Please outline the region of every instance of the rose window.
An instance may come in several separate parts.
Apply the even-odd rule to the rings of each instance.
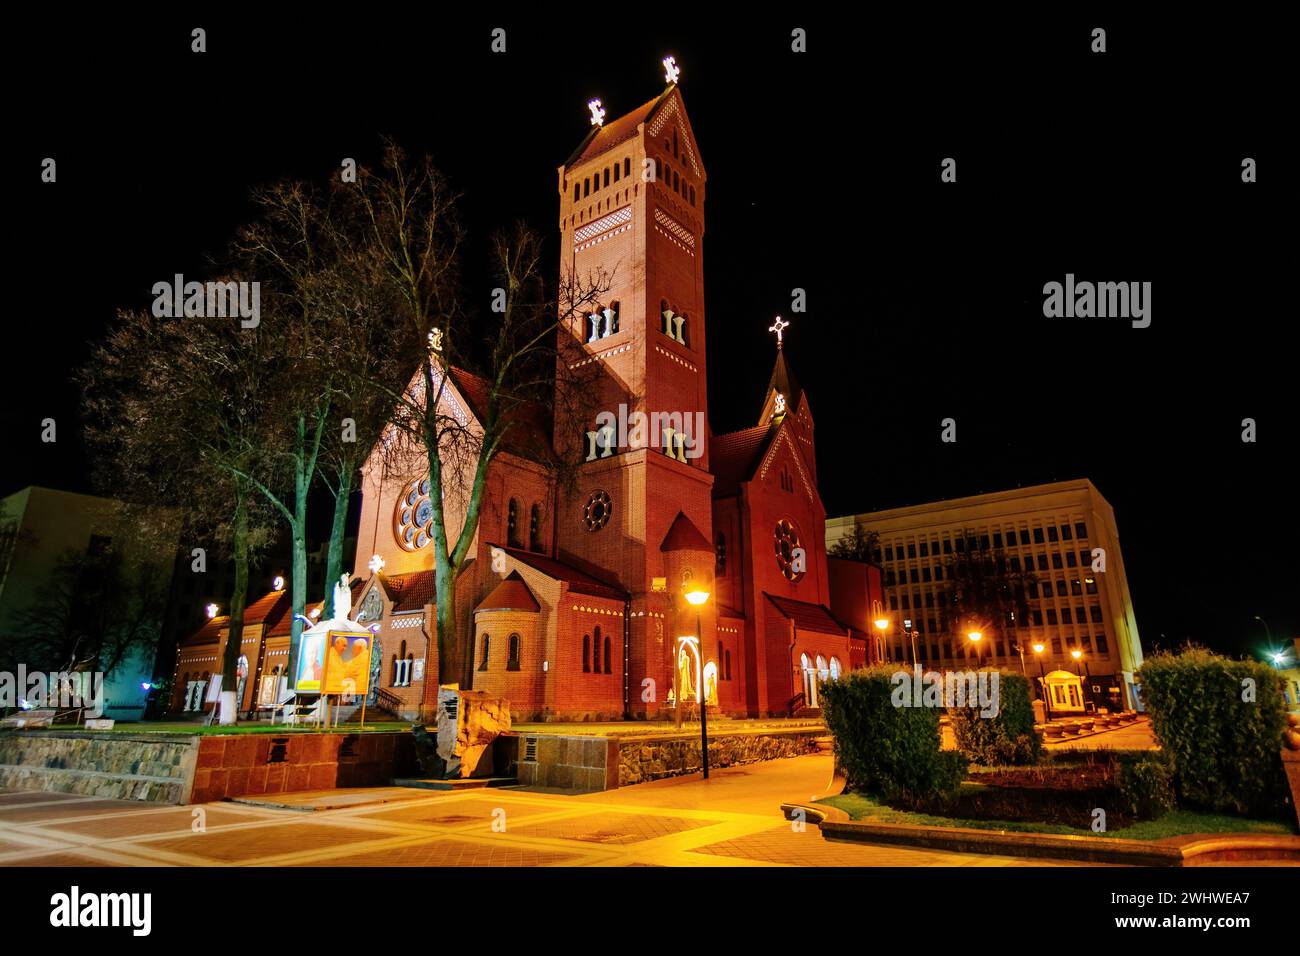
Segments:
[[[606,526],[611,514],[612,506],[609,494],[603,491],[592,491],[588,497],[582,512],[582,522],[585,529],[589,531],[596,531]]]
[[[430,498],[430,480],[424,479],[408,483],[397,503],[394,515],[394,533],[399,544],[405,549],[414,551],[425,547],[431,538],[432,506]]]
[[[795,570],[795,551],[801,547],[798,534],[793,525],[787,519],[782,519],[777,523],[774,533],[775,557],[782,574],[790,581],[796,582],[802,578],[804,570]]]

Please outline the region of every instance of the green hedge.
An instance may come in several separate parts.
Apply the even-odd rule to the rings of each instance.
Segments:
[[[1144,753],[1139,758],[1120,760],[1116,776],[1118,788],[1128,811],[1140,819],[1157,819],[1174,808],[1176,804],[1173,767],[1167,754],[1163,752]]]
[[[821,700],[825,720],[834,737],[836,758],[852,790],[875,795],[891,803],[914,805],[923,800],[948,797],[956,793],[966,770],[966,760],[956,752],[941,752],[939,721],[942,710],[931,707],[896,707],[891,699],[894,686],[890,678],[898,668],[875,667],[853,672],[822,685]]]
[[[1038,760],[1042,747],[1041,739],[1034,729],[1033,699],[1028,679],[1019,673],[989,670],[998,674],[999,706],[996,715],[985,717],[978,706],[955,707],[949,710],[958,749],[972,762],[987,766],[1032,764]]]
[[[1284,700],[1276,671],[1261,662],[1231,660],[1196,647],[1175,654],[1163,653],[1147,658],[1137,674],[1156,738],[1172,763],[1180,803],[1214,811],[1254,815],[1280,814],[1286,802],[1286,785],[1280,755],[1285,714]]]

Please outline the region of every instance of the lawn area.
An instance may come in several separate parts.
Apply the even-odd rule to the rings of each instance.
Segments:
[[[1295,835],[1296,828],[1280,822],[1182,810],[1174,810],[1158,820],[1143,821],[1122,829],[1101,833],[1089,829],[1033,822],[976,820],[952,818],[898,810],[884,805],[863,794],[846,793],[838,796],[824,798],[819,802],[845,811],[851,819],[871,822],[996,830],[1001,831],[1096,836],[1142,840],[1157,840],[1194,834],[1245,833]]]
[[[354,723],[346,723],[322,730],[309,726],[299,727],[280,724],[247,723],[224,727],[219,725],[210,726],[184,722],[117,722],[111,730],[103,731],[88,730],[83,725],[55,725],[49,730],[100,733],[151,734],[184,736],[205,735],[253,734],[354,733],[398,732],[410,731],[412,725],[408,722],[387,721],[383,722],[367,722],[364,727]]]

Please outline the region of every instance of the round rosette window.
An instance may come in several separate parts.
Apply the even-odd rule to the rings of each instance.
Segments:
[[[774,531],[774,541],[776,561],[781,572],[789,581],[796,582],[801,579],[805,572],[795,569],[795,550],[801,547],[798,533],[792,524],[786,519],[781,519],[777,524]]]
[[[432,506],[430,498],[430,483],[428,479],[411,481],[405,487],[396,505],[394,516],[394,534],[399,544],[404,548],[411,551],[418,550],[426,546],[431,538]]]
[[[608,522],[612,512],[611,498],[607,492],[597,490],[590,493],[583,508],[582,515],[582,522],[585,529],[589,531],[597,531],[604,527]]]

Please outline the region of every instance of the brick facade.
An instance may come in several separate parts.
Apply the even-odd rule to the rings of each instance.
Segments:
[[[812,413],[780,354],[755,428],[713,436],[708,423],[703,237],[707,177],[679,89],[672,85],[654,100],[592,132],[557,173],[561,275],[611,275],[596,313],[558,331],[558,361],[592,372],[591,394],[602,412],[667,416],[693,440],[684,462],[666,451],[663,440],[642,445],[615,440],[611,453],[585,460],[595,422],[561,417],[546,427],[552,452],[581,460],[572,488],[558,488],[548,469],[519,447],[500,453],[490,468],[470,562],[456,580],[456,634],[472,651],[471,686],[509,699],[516,718],[589,719],[671,717],[680,642],[697,642],[702,663],[716,673],[717,710],[734,715],[772,715],[815,704],[808,683],[870,659],[859,620],[837,620],[831,609],[863,606],[843,593],[863,586],[846,575],[833,590],[825,553],[825,513],[817,488]],[[417,454],[404,476],[392,476],[375,455],[364,471],[353,610],[375,624],[383,658],[382,703],[408,716],[431,716],[437,670],[431,550],[407,543],[425,469]],[[447,412],[480,420],[487,383],[455,369],[443,397]],[[465,511],[448,501],[448,531],[458,534]],[[711,592],[699,607],[684,599],[692,588]],[[802,549],[799,572],[789,572],[790,548]],[[384,562],[381,574],[363,572],[375,554]]]

